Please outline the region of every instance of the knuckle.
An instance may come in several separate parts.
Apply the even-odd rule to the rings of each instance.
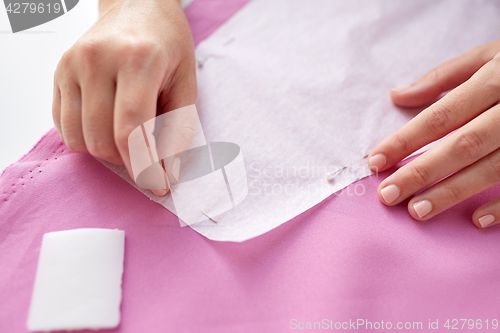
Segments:
[[[482,45],[475,46],[464,53],[468,55],[471,54],[473,55],[481,53],[486,48],[484,47],[488,44],[480,44]]]
[[[500,57],[496,56],[498,57],[494,57],[486,63],[485,68],[487,70],[486,73],[488,81],[493,81],[490,83],[496,83],[498,76],[500,73]]]
[[[500,180],[500,151],[497,151],[489,156],[487,159],[488,161],[489,172],[492,177],[494,182],[499,182]]]
[[[435,81],[439,81],[442,75],[442,73],[441,66],[439,66],[434,68],[425,75],[426,79],[427,80],[437,82]]]
[[[72,49],[65,51],[62,55],[59,61],[59,67],[66,68],[70,65],[73,58],[73,53]]]
[[[456,151],[460,157],[465,158],[471,160],[478,160],[481,156],[483,144],[481,137],[474,131],[468,131],[461,134],[457,137],[455,145]]]
[[[143,123],[142,116],[141,112],[139,107],[136,107],[133,98],[135,96],[124,96],[121,101],[120,105],[117,109],[120,115],[121,121],[117,127],[117,135],[124,131],[127,136],[134,129],[139,126]]]
[[[146,40],[142,40],[144,41],[136,41],[131,44],[132,48],[132,53],[137,56],[142,57],[147,57],[153,54],[157,51],[157,46],[156,44]]]
[[[81,140],[70,137],[65,137],[65,143],[68,148],[73,151],[78,152],[87,152],[87,149],[85,143]]]
[[[453,184],[447,184],[444,189],[449,203],[453,204],[462,201],[464,198],[464,193],[460,188]]]
[[[194,127],[186,125],[185,125],[180,128],[180,135],[187,144],[190,144],[193,139],[195,134],[195,130]]]
[[[130,65],[136,67],[138,66],[143,67],[145,61],[156,58],[159,54],[160,50],[159,46],[155,43],[145,40],[137,40],[133,41],[129,41],[121,47],[121,52],[127,55],[126,61]]]
[[[111,144],[106,142],[98,141],[90,140],[92,141],[87,142],[87,148],[90,154],[96,157],[101,158],[105,160],[109,160],[115,158],[117,154],[116,153],[114,146]]]
[[[432,131],[437,134],[445,133],[451,122],[452,110],[446,106],[441,103],[436,103],[433,107],[429,109],[429,116],[427,119],[427,127]]]
[[[396,133],[394,137],[394,142],[393,140],[394,147],[394,151],[403,153],[404,154],[408,154],[410,151],[411,145],[409,140],[406,135],[400,133]]]
[[[499,66],[500,68],[500,57],[496,56],[489,61],[491,65],[496,71],[497,73],[495,74],[498,74],[498,71],[500,71]]]
[[[485,66],[488,70],[486,75],[488,76],[484,83],[486,89],[490,88],[491,89],[496,91],[500,90],[500,83],[498,79],[500,75],[500,56],[496,56],[488,62]]]
[[[431,176],[429,172],[426,168],[418,166],[413,163],[409,163],[406,167],[410,177],[411,181],[417,185],[422,188],[423,187],[427,186],[431,181]]]
[[[79,54],[80,58],[84,61],[88,63],[94,63],[98,60],[101,55],[102,51],[102,46],[100,42],[96,40],[88,39],[78,43],[77,47]]]
[[[489,53],[489,44],[483,44],[474,47],[465,52],[464,55],[473,57],[478,58],[484,58],[487,56],[485,55]]]

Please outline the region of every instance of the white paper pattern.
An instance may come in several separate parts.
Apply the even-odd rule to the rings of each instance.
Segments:
[[[237,207],[215,218],[217,225],[209,220],[190,226],[209,239],[224,241],[242,241],[262,234],[284,223],[357,180],[370,175],[364,158],[375,145],[414,116],[415,112],[396,108],[390,101],[389,90],[396,86],[409,84],[437,65],[474,47],[498,39],[500,6],[493,1],[394,1],[386,0],[364,1],[318,0],[314,1],[291,0],[253,0],[197,47],[196,54],[200,64],[197,75],[199,88],[197,107],[207,142],[219,141],[234,142],[240,146],[246,168],[249,194]],[[172,210],[171,197],[157,198],[143,190],[153,200]],[[327,173],[334,172],[346,166],[330,183],[326,178]],[[106,164],[124,178],[128,178],[124,169]]]

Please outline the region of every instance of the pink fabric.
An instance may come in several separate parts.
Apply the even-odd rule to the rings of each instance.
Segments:
[[[421,321],[426,332],[429,320],[438,320],[441,329],[446,319],[499,319],[500,227],[484,230],[476,229],[469,220],[473,210],[481,204],[500,195],[499,186],[484,192],[428,222],[418,222],[409,217],[404,204],[391,208],[386,207],[377,200],[376,188],[386,173],[379,178],[371,177],[358,182],[269,233],[243,243],[224,243],[210,241],[187,227],[181,228],[175,216],[143,195],[90,156],[71,152],[59,140],[55,130],[51,130],[25,157],[5,170],[0,179],[0,332],[24,332],[42,236],[45,232],[86,227],[117,228],[125,230],[126,240],[121,325],[109,332],[290,332],[290,319],[305,322],[327,319],[336,322],[365,319],[375,322]],[[191,20],[193,33],[198,42],[234,13],[236,6],[210,24],[201,22],[231,2],[197,0],[186,11]]]
[[[209,36],[220,26],[251,0],[196,0],[184,10],[191,27],[194,43],[196,45],[197,45]]]

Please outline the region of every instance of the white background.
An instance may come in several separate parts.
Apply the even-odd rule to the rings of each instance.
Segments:
[[[53,74],[62,53],[70,47],[92,24],[97,18],[98,0],[81,0],[73,9],[62,16],[44,24],[19,33],[12,33],[7,14],[2,0],[0,7],[0,172],[26,154],[36,143],[53,125],[51,113],[53,82]]]
[[[51,113],[53,86],[53,73],[62,54],[96,21],[98,14],[98,0],[80,0],[76,7],[62,16],[44,24],[13,35],[3,1],[0,5],[0,172],[26,154],[53,125]],[[184,8],[194,0],[182,0]]]

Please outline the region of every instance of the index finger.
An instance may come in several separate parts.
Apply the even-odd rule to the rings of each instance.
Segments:
[[[401,128],[389,136],[373,149],[368,158],[368,162],[372,169],[383,171],[394,165],[415,151],[455,130],[468,122],[497,102],[500,88],[497,84],[486,84],[494,81],[500,69],[500,58],[495,58],[486,64],[467,81],[449,93],[441,99],[423,111]]]
[[[158,70],[144,70],[139,72],[132,70],[126,69],[119,72],[117,78],[117,84],[114,110],[114,134],[115,142],[121,157],[132,179],[137,182],[137,180],[134,176],[129,150],[129,136],[137,127],[143,127],[143,124],[156,116],[158,94],[161,77]]]

